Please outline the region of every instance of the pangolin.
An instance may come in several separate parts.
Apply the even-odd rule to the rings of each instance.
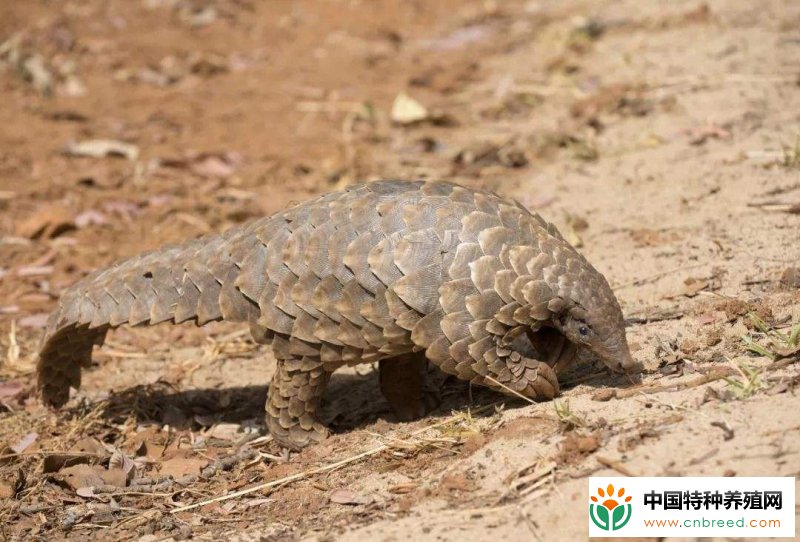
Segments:
[[[247,322],[256,342],[271,344],[278,365],[266,401],[266,425],[278,443],[294,450],[324,439],[329,431],[319,420],[319,404],[331,372],[344,365],[379,361],[381,389],[400,420],[408,420],[423,415],[437,404],[435,393],[424,383],[428,361],[450,375],[503,392],[545,401],[559,393],[558,376],[575,357],[578,349],[588,349],[614,371],[638,371],[627,344],[621,309],[606,279],[548,223],[513,200],[446,182],[408,181],[376,181],[333,192],[220,234],[148,252],[91,274],[65,291],[47,325],[38,358],[38,386],[44,402],[58,408],[68,400],[70,389],[80,387],[81,367],[89,365],[93,346],[102,344],[108,330],[119,326],[193,321],[198,325],[221,320]]]

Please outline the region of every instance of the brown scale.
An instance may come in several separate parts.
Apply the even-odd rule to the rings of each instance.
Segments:
[[[558,394],[558,375],[567,368],[580,348],[594,352],[613,369],[635,370],[625,339],[621,310],[605,279],[544,220],[510,199],[448,183],[380,181],[333,192],[232,230],[141,255],[91,275],[64,292],[48,324],[39,353],[38,381],[43,400],[53,406],[63,405],[80,382],[81,367],[89,364],[93,345],[101,345],[108,330],[117,326],[192,321],[199,325],[220,319],[249,323],[255,341],[271,344],[278,364],[266,405],[266,425],[279,443],[295,449],[324,439],[328,431],[317,417],[320,401],[331,373],[341,365],[379,361],[381,389],[400,421],[419,417],[438,405],[438,394],[426,381],[428,362],[460,378],[504,392],[544,400]],[[583,338],[587,327],[594,334]]]

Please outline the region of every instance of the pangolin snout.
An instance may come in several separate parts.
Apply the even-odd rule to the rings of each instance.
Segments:
[[[643,366],[640,362],[634,359],[626,345],[624,348],[619,348],[609,349],[602,352],[598,352],[600,358],[612,371],[620,373],[635,374],[642,372]]]
[[[643,368],[642,364],[631,355],[624,328],[615,330],[589,345],[589,349],[610,369],[615,372],[620,373],[633,374],[641,372]]]
[[[642,363],[633,358],[630,352],[626,352],[621,358],[620,364],[622,371],[628,374],[634,374],[639,373],[643,371],[643,367]]]

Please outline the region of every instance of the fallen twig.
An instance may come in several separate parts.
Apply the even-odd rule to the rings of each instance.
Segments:
[[[667,391],[677,391],[692,388],[722,379],[733,374],[731,369],[726,371],[716,371],[686,382],[678,382],[666,385],[656,384],[650,386],[634,387],[617,391],[617,398],[621,399],[634,396],[640,394],[646,394],[657,393]]]
[[[597,461],[603,465],[616,471],[626,476],[633,477],[639,476],[634,473],[619,461],[614,460],[597,455],[595,457]]]

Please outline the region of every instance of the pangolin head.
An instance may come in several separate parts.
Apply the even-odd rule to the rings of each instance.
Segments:
[[[561,267],[562,272],[548,278],[555,279],[554,288],[563,302],[561,310],[554,313],[553,324],[570,342],[593,353],[613,371],[630,373],[641,372],[642,366],[632,358],[626,337],[624,319],[619,303],[605,277],[586,260],[576,252],[566,267]]]

